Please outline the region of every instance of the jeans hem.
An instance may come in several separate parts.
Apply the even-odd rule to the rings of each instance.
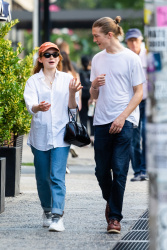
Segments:
[[[117,220],[119,222],[122,220],[120,219],[119,219],[116,217],[111,217],[108,219],[113,220]]]
[[[42,207],[45,212],[51,212],[51,208]]]
[[[63,214],[63,210],[61,209],[56,208],[52,208],[52,214],[64,215]]]

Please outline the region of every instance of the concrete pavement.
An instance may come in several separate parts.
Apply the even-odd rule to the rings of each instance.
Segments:
[[[41,217],[42,213],[37,194],[34,172],[34,167],[22,166],[21,183],[21,193],[19,196],[6,198],[5,212],[0,215],[0,250],[8,250],[22,249],[27,250],[48,249],[46,250],[55,249],[63,250],[69,249],[76,250],[74,249],[89,250],[96,249],[103,250],[112,249],[115,244],[129,231],[133,224],[137,221],[139,217],[148,207],[148,182],[129,182],[133,174],[130,167],[127,183],[124,201],[123,212],[124,217],[122,221],[122,230],[120,235],[113,235],[105,233],[107,225],[105,219],[104,213],[105,207],[105,202],[102,198],[101,192],[94,174],[95,163],[93,157],[93,147],[85,147],[83,148],[75,148],[78,154],[78,158],[73,158],[69,154],[68,163],[71,173],[66,175],[66,184],[67,190],[64,220],[66,230],[62,233],[48,232],[48,229],[41,227],[42,221]],[[33,162],[33,157],[29,148],[26,144],[26,138],[24,138],[23,157],[23,163],[29,162]]]

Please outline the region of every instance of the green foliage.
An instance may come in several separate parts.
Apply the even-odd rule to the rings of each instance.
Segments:
[[[103,8],[122,9],[126,9],[130,8],[137,9],[143,9],[144,5],[144,0],[127,0],[129,1],[121,0],[116,1],[102,0],[96,0],[92,1],[88,0],[66,0],[57,0],[56,4],[63,9],[98,9]]]
[[[21,60],[19,56],[23,49],[19,42],[15,51],[10,40],[4,38],[9,31],[19,20],[15,20],[10,23],[6,23],[0,27],[0,145],[3,145],[4,140],[5,141],[9,142],[11,138],[11,133],[18,135],[29,133],[31,117],[28,112],[26,108],[23,96],[26,81],[30,77],[33,66],[33,54],[36,52],[34,51]]]

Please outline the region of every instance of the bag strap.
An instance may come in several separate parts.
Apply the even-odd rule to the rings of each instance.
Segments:
[[[72,121],[75,122],[77,122],[77,114],[76,116],[76,120],[75,118],[71,111],[69,107],[68,108],[69,122],[70,120],[70,115],[72,117]],[[77,104],[76,111],[76,115],[79,110],[78,106]]]

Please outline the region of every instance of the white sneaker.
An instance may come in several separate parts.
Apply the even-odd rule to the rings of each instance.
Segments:
[[[52,213],[50,212],[43,212],[42,219],[43,217],[43,227],[49,227],[52,222]]]
[[[65,230],[63,222],[63,218],[61,217],[55,217],[57,218],[52,218],[52,222],[49,228],[49,231],[54,231],[61,232]]]

